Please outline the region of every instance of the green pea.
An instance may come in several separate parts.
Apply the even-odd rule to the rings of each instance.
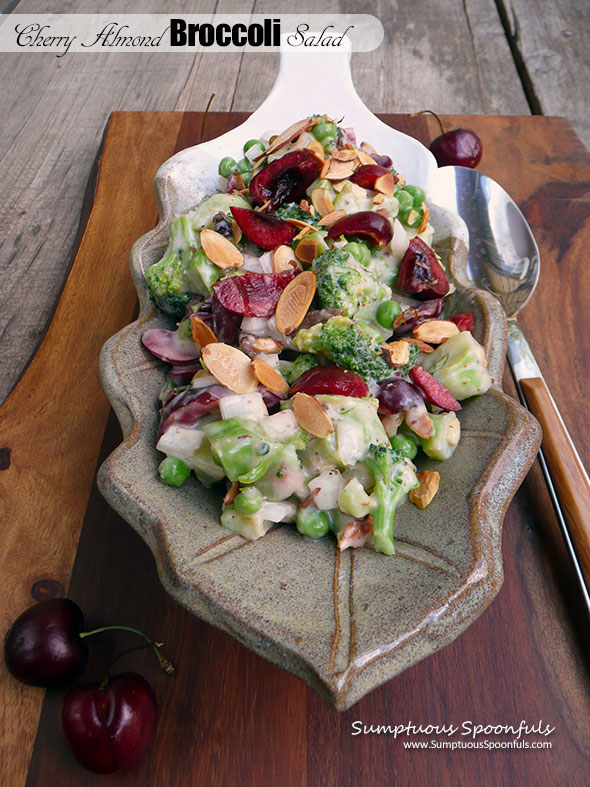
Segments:
[[[368,247],[363,243],[351,241],[347,243],[343,248],[343,250],[349,253],[362,264],[365,266],[369,265],[371,261],[371,253]]]
[[[219,164],[218,171],[221,176],[228,179],[236,168],[236,161],[231,157],[227,156],[222,159]]]
[[[251,515],[255,513],[261,508],[263,501],[261,493],[254,487],[247,487],[240,492],[236,497],[234,501],[234,506],[237,511],[245,515]]]
[[[250,172],[245,172],[241,174],[241,177],[243,182],[245,186],[249,186],[251,180],[253,175],[251,170]]]
[[[326,121],[322,121],[312,128],[312,135],[325,146],[326,143],[332,143],[337,139],[338,133],[338,127],[334,124]]]
[[[425,200],[425,193],[423,189],[417,186],[409,185],[404,186],[404,191],[408,193],[412,196],[413,200],[413,205],[416,209],[420,208]]]
[[[390,442],[393,448],[401,451],[402,455],[411,460],[416,456],[418,448],[415,440],[411,437],[401,434],[397,434],[390,438]]]
[[[243,158],[237,163],[236,167],[236,171],[243,176],[243,175],[252,171],[253,164],[247,159]]]
[[[158,470],[161,479],[165,485],[170,486],[179,487],[185,483],[190,474],[190,469],[181,459],[170,457],[166,457],[160,464]]]
[[[314,539],[321,538],[329,532],[330,526],[330,520],[327,513],[319,510],[312,505],[309,505],[304,508],[300,508],[297,513],[296,524],[297,530],[302,534]]]
[[[402,222],[407,226],[414,229],[418,228],[422,222],[423,214],[423,210],[417,210],[413,207],[401,209],[399,216]]]
[[[381,326],[387,329],[393,329],[393,323],[396,318],[402,311],[400,306],[395,300],[387,300],[380,303],[376,313],[376,320]]]
[[[257,146],[260,148],[261,152],[265,150],[265,145],[261,140],[257,139],[251,139],[244,144],[243,149],[245,155],[249,149],[255,146]]]
[[[413,207],[413,196],[407,191],[402,189],[395,195],[399,203],[400,209]]]

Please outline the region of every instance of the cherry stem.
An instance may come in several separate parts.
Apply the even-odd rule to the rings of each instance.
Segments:
[[[160,667],[165,673],[170,675],[174,674],[175,669],[171,662],[163,656],[159,648],[162,643],[157,643],[139,630],[128,626],[118,625],[111,625],[93,630],[89,632],[83,632],[79,635],[81,639],[108,631],[117,630],[129,631],[142,637],[147,643],[139,647],[152,647],[158,659]],[[108,673],[105,679],[108,684]],[[123,653],[119,655],[125,655]],[[134,650],[139,648],[134,648]]]
[[[205,127],[209,111],[214,98],[216,94],[213,92],[210,97],[207,105],[205,111],[202,121],[200,132],[199,143],[203,142],[204,131],[205,133]]]
[[[441,121],[439,117],[436,113],[431,110],[426,109],[419,112],[414,113],[410,114],[411,118],[421,116],[425,114],[429,114],[435,117],[439,125],[442,134],[446,133]]]

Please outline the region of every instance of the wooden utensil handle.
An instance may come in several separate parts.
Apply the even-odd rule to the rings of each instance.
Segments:
[[[587,587],[590,591],[590,482],[588,476],[551,394],[547,386],[542,378],[530,378],[519,381],[528,406],[542,426],[543,432],[542,449],[581,569]]]

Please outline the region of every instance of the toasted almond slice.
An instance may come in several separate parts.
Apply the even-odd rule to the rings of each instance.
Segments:
[[[208,259],[220,268],[224,269],[240,267],[243,265],[243,257],[241,252],[227,239],[219,233],[210,229],[204,229],[201,233],[201,243],[204,251]]]
[[[409,500],[421,509],[426,508],[438,492],[440,481],[440,474],[436,471],[431,471],[427,470],[416,474],[421,486],[409,492]]]
[[[325,215],[318,221],[318,225],[329,227],[338,221],[346,216],[346,211],[342,210],[335,210],[330,213]]]
[[[422,233],[427,227],[429,220],[430,216],[430,212],[428,207],[424,202],[422,205],[423,213],[423,217],[418,229],[418,234]]]
[[[245,186],[245,185],[240,173],[235,172],[234,175],[235,180],[237,188],[234,188],[234,192],[244,190]]]
[[[281,245],[274,250],[273,255],[273,270],[276,274],[286,270],[290,270],[295,267],[299,267],[295,257],[295,255],[291,247],[286,245]]]
[[[274,369],[265,361],[261,359],[254,359],[251,364],[254,374],[258,381],[266,388],[276,393],[283,394],[287,393],[289,389],[289,385],[283,376]]]
[[[283,343],[269,337],[258,337],[252,344],[252,349],[259,353],[279,353],[284,347]]]
[[[377,193],[373,199],[373,205],[382,204],[386,196],[382,193]]]
[[[364,141],[361,144],[361,149],[365,152],[369,154],[376,154],[377,152],[373,146],[368,143]]]
[[[418,346],[421,352],[428,354],[434,352],[434,348],[430,345],[420,340],[407,337],[404,337],[400,340]]]
[[[388,172],[388,173],[381,176],[376,179],[374,186],[375,190],[384,194],[388,196],[393,196],[394,192],[395,180],[394,176],[392,172]]]
[[[403,186],[406,184],[406,180],[404,175],[400,173],[399,173],[396,175],[397,179],[397,183],[401,185],[399,186]]]
[[[307,226],[303,228],[302,228],[298,234],[293,238],[293,241],[297,241],[303,238],[308,235],[314,231],[314,228],[310,227],[311,226]]]
[[[202,358],[209,372],[216,378],[218,382],[226,387],[234,393],[243,394],[250,393],[257,389],[258,383],[250,364],[250,358],[240,350],[224,343],[217,342],[206,345],[202,351]]]
[[[412,332],[413,336],[417,339],[432,344],[440,344],[450,337],[459,333],[459,329],[455,323],[445,320],[428,320],[415,327]]]
[[[379,209],[375,212],[382,215],[387,218],[389,217],[389,214],[387,210],[385,209]]]
[[[236,244],[242,239],[243,233],[236,221],[232,219],[232,229],[234,244]]]
[[[384,357],[389,366],[396,367],[403,366],[409,362],[409,343],[402,341],[396,341],[383,345],[382,352]]]
[[[338,181],[333,181],[331,184],[335,191],[339,193],[349,181],[345,179],[344,180]]]
[[[329,190],[325,188],[318,188],[311,192],[311,198],[313,205],[321,216],[331,213],[334,209],[333,202]]]
[[[293,413],[298,424],[309,433],[317,437],[326,437],[334,431],[334,427],[332,421],[316,399],[312,396],[302,393],[297,393],[293,400]]]
[[[192,337],[201,349],[202,348],[211,343],[217,342],[218,340],[212,329],[200,318],[196,316],[192,316],[190,319],[190,326]]]
[[[353,149],[337,149],[332,154],[332,159],[343,162],[353,161],[357,156],[357,152]]]
[[[285,221],[296,227],[301,229],[306,228],[311,229],[312,231],[316,228],[311,224],[302,220],[293,218],[286,218]]]
[[[303,132],[312,127],[312,118],[308,117],[295,123],[290,126],[280,134],[274,137],[266,150],[259,156],[255,160],[266,157],[275,152],[285,145],[291,142]]]
[[[318,242],[316,238],[304,238],[296,245],[295,252],[297,259],[304,263],[312,263],[318,255]]]
[[[330,169],[331,163],[331,159],[326,159],[324,163],[320,172],[319,178],[324,180],[327,174]]]
[[[205,376],[209,376],[209,372],[203,369],[199,369],[193,376],[191,380],[191,382]]]
[[[320,176],[331,181],[338,181],[349,177],[354,173],[354,168],[351,161],[343,162],[334,159],[328,162],[329,164],[327,171],[325,175]]]
[[[357,156],[359,160],[362,165],[373,165],[377,163],[366,151],[362,150],[357,150]]]
[[[232,505],[240,490],[240,485],[236,480],[232,485],[226,494],[223,499],[223,505]]]
[[[282,292],[276,307],[275,317],[278,330],[285,335],[292,333],[302,322],[314,296],[316,288],[316,275],[311,271],[304,271],[293,279]]]
[[[355,183],[351,183],[351,193],[359,199],[365,199],[367,196],[367,191],[362,187]]]
[[[306,143],[304,150],[312,154],[317,162],[321,167],[325,162],[325,156],[323,147],[320,142],[314,139]]]
[[[267,200],[262,204],[260,205],[255,207],[254,210],[258,212],[266,212],[269,207],[271,203],[271,200]]]

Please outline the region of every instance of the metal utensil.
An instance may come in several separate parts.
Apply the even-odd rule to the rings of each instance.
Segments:
[[[563,535],[574,564],[588,610],[590,610],[590,483],[585,469],[527,342],[516,320],[517,315],[530,299],[538,281],[540,270],[539,250],[527,221],[514,201],[496,181],[472,169],[458,166],[449,166],[438,169],[428,196],[433,202],[456,212],[466,222],[470,236],[468,273],[474,282],[497,297],[508,316],[508,340],[507,357],[521,400],[539,420],[543,429],[543,438],[540,461]]]

